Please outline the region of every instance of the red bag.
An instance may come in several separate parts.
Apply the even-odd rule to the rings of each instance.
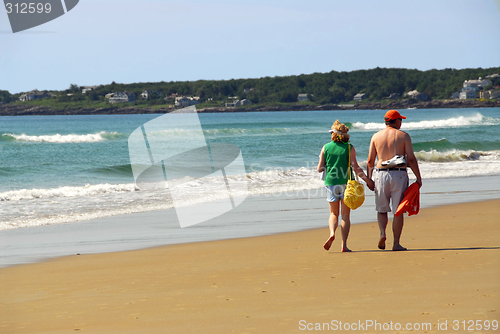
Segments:
[[[420,186],[416,183],[412,183],[405,192],[404,197],[397,209],[395,216],[398,216],[407,211],[409,216],[418,214],[420,205],[419,200],[420,194],[419,190]]]

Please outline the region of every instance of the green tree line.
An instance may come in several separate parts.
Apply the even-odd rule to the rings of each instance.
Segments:
[[[153,105],[158,104],[173,103],[173,99],[165,102],[165,97],[174,94],[182,96],[199,96],[203,102],[209,99],[222,103],[235,96],[241,99],[247,99],[254,103],[266,104],[285,103],[296,103],[298,94],[310,94],[311,103],[320,104],[340,103],[352,101],[354,96],[360,92],[368,94],[368,102],[381,101],[387,98],[391,93],[399,93],[402,97],[405,92],[416,90],[427,95],[432,99],[449,99],[453,93],[461,90],[464,80],[483,78],[494,73],[500,73],[500,67],[483,69],[449,69],[421,71],[416,69],[378,68],[345,72],[332,71],[328,73],[317,73],[278,77],[267,77],[251,79],[207,80],[176,82],[139,83],[127,84],[113,83],[106,85],[101,85],[86,94],[82,94],[74,83],[65,91],[60,92],[53,98],[60,102],[71,102],[84,101],[90,104],[105,102],[105,95],[111,92],[124,91],[136,94],[137,104],[146,104]],[[161,91],[162,96],[154,96],[147,101],[141,101],[141,94],[145,89]],[[0,91],[0,101],[6,103],[17,100],[21,94],[12,95],[6,91]],[[492,87],[500,85],[500,79],[494,78]]]

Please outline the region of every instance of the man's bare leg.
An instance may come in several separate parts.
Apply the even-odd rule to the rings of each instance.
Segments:
[[[388,214],[386,213],[378,213],[377,216],[378,223],[380,231],[380,237],[378,245],[378,248],[384,250],[386,247],[385,240],[386,242],[386,229],[388,222]]]
[[[400,238],[402,233],[404,222],[404,214],[399,215],[398,217],[394,216],[393,223],[394,244],[392,250],[395,251],[403,251],[407,250],[405,247],[401,246],[400,242]]]
[[[342,218],[341,227],[342,239],[341,252],[351,252],[351,251],[347,246],[347,239],[349,235],[351,222],[350,224],[350,209],[342,200]]]
[[[329,250],[331,246],[331,245],[335,239],[335,233],[338,226],[339,207],[339,203],[338,201],[336,202],[330,202],[329,204],[330,208],[329,225],[330,235],[329,237],[323,246],[325,250]]]

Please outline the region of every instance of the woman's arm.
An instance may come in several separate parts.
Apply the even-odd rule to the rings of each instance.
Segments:
[[[317,167],[317,171],[320,173],[322,173],[325,169],[326,165],[324,157],[324,145],[323,147],[320,154],[319,159],[320,157],[319,162]]]

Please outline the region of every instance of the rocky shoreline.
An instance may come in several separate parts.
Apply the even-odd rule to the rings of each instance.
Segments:
[[[222,107],[200,108],[196,110],[201,113],[236,112],[291,111],[326,110],[353,110],[357,109],[372,110],[404,109],[457,108],[471,108],[500,107],[500,100],[437,100],[427,101],[405,100],[398,100],[388,103],[375,102],[351,104],[306,105],[302,104],[270,106]],[[177,108],[161,108],[127,107],[91,108],[83,108],[67,110],[60,110],[42,106],[23,105],[17,102],[4,105],[0,105],[0,116],[54,115],[98,115],[121,114],[159,114],[171,112]]]

